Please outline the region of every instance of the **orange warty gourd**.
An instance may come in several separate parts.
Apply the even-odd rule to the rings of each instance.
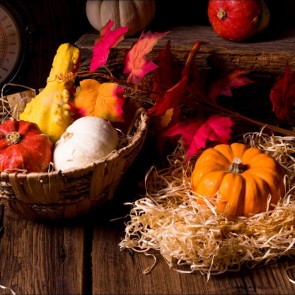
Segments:
[[[232,217],[241,216],[250,217],[261,212],[265,212],[268,208],[268,198],[271,197],[269,209],[276,205],[285,192],[284,179],[284,175],[281,168],[274,158],[268,155],[258,148],[248,147],[244,144],[240,143],[234,143],[230,145],[224,144],[215,145],[215,147],[205,150],[197,160],[191,178],[192,191],[196,193],[196,198],[198,202],[202,202],[198,195],[205,197],[216,197],[216,211]]]

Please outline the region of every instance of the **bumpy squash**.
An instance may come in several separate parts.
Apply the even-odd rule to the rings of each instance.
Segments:
[[[65,43],[60,45],[54,58],[51,70],[48,78],[46,87],[35,97],[27,104],[24,110],[20,115],[20,119],[36,123],[42,132],[48,135],[51,141],[54,143],[59,139],[66,129],[73,121],[73,119],[70,111],[69,100],[74,90],[74,76],[70,74],[74,74],[79,70],[80,54],[80,50],[76,47],[68,43]]]
[[[275,205],[284,194],[284,177],[279,165],[273,158],[257,148],[249,148],[245,145],[240,143],[234,143],[230,145],[222,144],[208,149],[203,152],[196,162],[191,178],[191,183],[192,189],[196,194],[198,200],[198,195],[212,197],[216,197],[216,208],[217,212],[222,212],[229,216],[244,216],[249,217],[253,215],[267,210],[268,197],[271,196],[270,204]]]
[[[48,137],[42,133],[36,124],[20,120],[21,121],[10,119],[0,125],[0,171],[15,172],[22,172],[26,173],[35,172],[46,172],[51,160],[53,146]]]
[[[131,36],[144,30],[148,24],[150,24],[153,19],[155,15],[156,4],[155,0],[128,0],[130,1],[122,0],[117,1],[101,0],[87,0],[86,3],[86,13],[90,24],[98,31],[107,24],[108,21],[110,20],[114,21],[114,28],[123,27],[128,26],[128,31],[125,36]]]

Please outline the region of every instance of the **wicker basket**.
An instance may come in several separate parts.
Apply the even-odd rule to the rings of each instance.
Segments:
[[[127,135],[124,143],[119,148],[103,159],[95,162],[81,169],[75,169],[64,171],[54,171],[46,173],[12,173],[0,172],[0,199],[4,206],[8,209],[10,213],[16,214],[20,217],[35,220],[70,219],[88,213],[90,209],[111,199],[125,171],[131,164],[139,152],[144,142],[147,132],[149,119],[145,111],[134,103],[130,102],[133,108],[132,113],[135,114],[133,119],[121,128],[126,131]],[[21,108],[36,95],[34,91],[29,90],[5,96],[2,105],[2,117],[7,115],[7,110],[17,119],[19,110]]]

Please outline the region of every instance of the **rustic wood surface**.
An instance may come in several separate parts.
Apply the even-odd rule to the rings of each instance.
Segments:
[[[47,223],[37,223],[12,216],[7,210],[2,208],[0,216],[0,254],[0,294],[138,294],[232,294],[241,295],[295,294],[295,284],[289,280],[295,278],[295,264],[294,257],[284,257],[270,264],[252,269],[244,268],[240,271],[211,277],[208,281],[206,276],[197,272],[193,274],[181,274],[168,267],[161,257],[152,271],[148,274],[143,274],[153,263],[153,258],[138,254],[133,254],[128,251],[120,251],[119,242],[124,236],[124,223],[129,207],[123,204],[127,201],[131,201],[138,197],[139,189],[138,185],[152,161],[146,154],[147,145],[125,175],[113,199],[95,210],[87,216],[70,221],[59,221]],[[209,27],[191,27],[189,32],[180,27],[172,31],[169,37],[172,41],[173,50],[180,60],[185,60],[187,53],[194,41],[203,41],[204,45],[196,62],[205,67],[224,67],[226,62],[235,62],[256,70],[277,72],[283,69],[287,60],[294,67],[295,39],[294,31],[288,29],[279,39],[245,44],[227,42],[216,37]],[[77,43],[85,54],[84,67],[89,66],[89,58],[96,33],[90,33],[82,36]],[[124,51],[135,40],[131,38],[122,42],[118,48],[112,51],[112,58],[120,60]],[[162,40],[157,47],[161,46],[166,40]],[[254,55],[256,62],[252,63]]]
[[[287,63],[293,68],[295,68],[295,28],[286,28],[282,30],[261,35],[247,42],[231,42],[218,37],[210,26],[179,26],[169,30],[169,34],[160,40],[149,55],[151,59],[156,59],[159,51],[166,44],[167,40],[171,40],[171,49],[173,53],[180,62],[184,62],[187,58],[188,53],[197,40],[203,43],[195,58],[195,62],[202,68],[210,68],[222,71],[240,68],[253,71],[264,72],[279,74],[285,69]],[[94,42],[99,36],[97,32],[90,32],[83,35],[76,43],[81,49],[83,59],[82,60],[81,68],[88,69]],[[109,59],[110,66],[122,63],[123,58],[126,52],[138,38],[139,37],[127,38],[120,42],[111,52]]]
[[[239,295],[248,294],[283,294],[295,294],[295,285],[290,282],[288,278],[295,278],[295,270],[290,269],[295,263],[293,259],[282,259],[276,263],[250,270],[245,268],[238,272],[211,276],[208,282],[206,276],[199,273],[189,274],[182,274],[170,269],[166,263],[160,258],[153,270],[148,275],[142,272],[153,264],[153,258],[138,254],[133,254],[127,251],[120,251],[118,244],[124,234],[124,224],[122,219],[113,220],[117,217],[122,217],[118,212],[123,213],[119,197],[87,217],[70,222],[61,222],[53,224],[42,224],[20,219],[5,212],[4,216],[0,249],[1,253],[0,284],[10,289],[0,290],[0,294],[30,294],[138,294],[208,294],[234,294]]]

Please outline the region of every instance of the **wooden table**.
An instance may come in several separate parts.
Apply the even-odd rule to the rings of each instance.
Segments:
[[[160,258],[153,270],[148,274],[143,274],[144,270],[151,266],[153,262],[152,258],[137,254],[133,254],[128,251],[121,251],[118,245],[124,234],[124,222],[128,219],[122,219],[128,212],[129,206],[122,205],[124,201],[135,197],[128,193],[126,183],[125,188],[119,187],[122,193],[117,193],[113,200],[97,209],[88,216],[74,221],[45,224],[24,220],[11,216],[4,210],[0,248],[0,284],[10,288],[17,294],[123,294],[211,294],[235,294],[239,295],[248,294],[295,294],[295,285],[289,281],[288,277],[295,279],[295,269],[286,270],[295,265],[295,260],[284,258],[273,264],[251,270],[245,268],[237,273],[228,273],[217,276],[211,276],[210,280],[200,273],[190,274],[182,274],[170,269],[166,263]],[[124,180],[129,182],[129,188],[135,190],[135,183],[126,176]],[[7,290],[0,290],[0,294],[12,294]],[[136,166],[132,166],[133,173],[137,171]]]
[[[6,209],[2,208],[1,213],[0,274],[0,284],[10,289],[0,289],[0,294],[32,294],[134,294],[240,294],[295,294],[295,284],[291,283],[289,279],[295,279],[295,261],[291,258],[283,258],[272,264],[250,270],[244,267],[240,272],[212,276],[208,282],[206,276],[199,273],[189,274],[182,274],[170,269],[161,257],[153,270],[148,274],[143,274],[144,270],[151,266],[153,262],[152,258],[137,254],[133,254],[128,251],[120,251],[119,243],[124,236],[124,222],[129,219],[123,218],[128,214],[130,207],[123,202],[135,200],[141,190],[138,184],[144,179],[145,171],[152,162],[152,158],[147,157],[148,144],[146,144],[131,167],[123,177],[114,199],[94,210],[89,215],[70,221],[64,221],[45,223],[38,223],[12,216]],[[272,55],[274,43],[268,43],[264,51],[259,53],[265,56],[264,60]],[[233,52],[234,49],[224,46],[225,42],[221,40],[217,40],[220,52]],[[289,58],[294,65],[294,50],[291,56],[284,46],[280,51],[285,58]],[[86,54],[89,47],[90,38],[85,46],[85,36],[78,42]],[[201,51],[208,56],[212,50],[212,42]],[[293,34],[289,42],[284,42],[293,50],[295,45]],[[254,50],[242,44],[240,46],[253,53],[258,44],[253,45]],[[212,32],[207,31],[209,35],[203,34],[203,39],[212,36]],[[175,35],[185,36],[177,31]]]
[[[295,285],[288,280],[288,275],[291,279],[295,279],[295,269],[286,270],[295,265],[295,260],[284,258],[273,264],[251,270],[246,268],[237,273],[228,273],[217,276],[212,276],[208,282],[206,276],[199,273],[189,274],[182,274],[170,269],[166,263],[160,258],[153,270],[148,274],[143,274],[144,270],[151,266],[153,262],[152,258],[137,254],[133,254],[128,251],[121,251],[118,244],[124,235],[124,217],[128,212],[129,206],[123,205],[123,201],[132,200],[136,196],[132,194],[137,190],[136,181],[132,182],[133,173],[140,171],[138,167],[139,163],[135,163],[124,178],[125,184],[119,187],[114,199],[105,204],[87,216],[73,221],[53,223],[37,223],[12,216],[3,210],[2,215],[3,219],[0,249],[0,284],[10,288],[17,294],[129,294],[235,294],[239,295],[246,294],[295,294]],[[7,290],[0,290],[0,294],[12,294]],[[143,170],[138,175],[143,177]]]

